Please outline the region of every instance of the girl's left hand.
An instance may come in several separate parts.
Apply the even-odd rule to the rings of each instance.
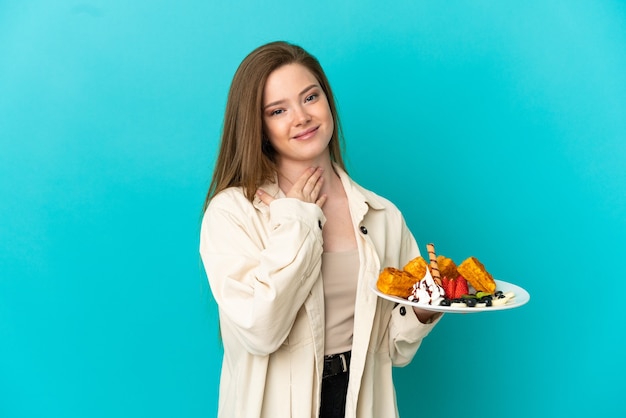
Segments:
[[[439,315],[442,315],[439,313],[438,315],[438,313],[422,309],[416,307],[412,307],[419,321],[425,324],[430,323]]]

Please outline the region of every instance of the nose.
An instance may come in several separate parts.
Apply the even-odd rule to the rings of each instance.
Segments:
[[[304,125],[312,119],[304,106],[297,106],[294,113],[294,119],[297,125]]]

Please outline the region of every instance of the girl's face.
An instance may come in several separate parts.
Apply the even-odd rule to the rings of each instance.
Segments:
[[[313,162],[323,155],[329,155],[328,147],[334,128],[334,122],[326,96],[313,73],[300,64],[289,64],[278,68],[269,75],[264,89],[263,102],[263,117],[265,133],[278,155],[278,161],[282,163],[288,160],[303,162]]]

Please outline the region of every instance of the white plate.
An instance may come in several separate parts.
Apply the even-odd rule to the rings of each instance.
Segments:
[[[527,303],[530,299],[529,293],[524,289],[514,284],[499,280],[495,280],[496,285],[496,289],[506,293],[511,291],[515,294],[514,298],[504,305],[485,307],[464,307],[442,306],[435,306],[416,302],[412,302],[399,297],[386,294],[382,292],[378,289],[375,280],[370,286],[372,291],[380,297],[388,300],[406,305],[418,307],[429,311],[455,313],[473,313],[493,311],[512,309],[517,308]]]

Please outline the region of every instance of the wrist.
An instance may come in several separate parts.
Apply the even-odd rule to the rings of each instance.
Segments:
[[[424,324],[429,324],[433,322],[437,317],[441,315],[440,313],[435,312],[415,307],[413,307],[413,310],[418,320]]]

